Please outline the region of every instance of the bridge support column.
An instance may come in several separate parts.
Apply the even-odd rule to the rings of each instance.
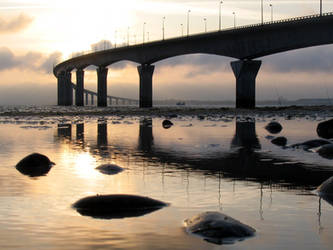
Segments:
[[[258,60],[240,60],[231,62],[231,66],[233,71],[236,78],[236,108],[244,108],[251,109],[255,108],[255,85],[256,77],[261,65],[262,61]]]
[[[88,97],[89,97],[88,93],[85,93],[85,99],[86,97],[85,102],[85,104],[88,105],[89,103]]]
[[[84,71],[81,69],[77,69],[76,74],[76,78],[77,84],[76,82],[75,100],[75,104],[78,106],[84,106]]]
[[[91,94],[91,105],[94,105],[94,96],[95,95]]]
[[[66,72],[62,71],[58,74],[57,79],[57,104],[59,105],[63,105],[65,104],[64,100],[65,100],[65,82],[65,73]]]
[[[152,107],[152,82],[153,74],[155,66],[153,65],[145,64],[141,64],[143,65],[138,66],[138,71],[140,78],[140,88],[139,93],[140,91],[139,102],[139,107],[142,108],[148,108]]]
[[[65,96],[64,104],[65,106],[69,106],[73,105],[73,90],[71,78],[72,75],[71,72],[67,71],[65,73],[65,93],[64,98]]]
[[[107,78],[108,68],[101,66],[100,65],[97,69],[98,80],[97,93],[97,103],[98,107],[106,107],[107,105]]]

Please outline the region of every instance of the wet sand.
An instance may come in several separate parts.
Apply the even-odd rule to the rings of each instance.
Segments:
[[[0,107],[0,116],[33,116],[37,115],[42,117],[47,116],[106,116],[110,115],[115,116],[137,116],[142,117],[146,116],[155,117],[167,117],[171,115],[184,116],[227,116],[231,115],[252,116],[279,116],[294,117],[315,116],[326,117],[333,116],[333,107],[329,106],[302,106],[268,107],[260,107],[253,109],[240,109],[224,107],[219,108],[206,106],[204,107],[165,107],[141,108],[129,106],[130,107],[106,107],[104,108],[92,106],[81,107],[71,106],[66,107],[62,106],[31,107],[24,106],[20,107]]]

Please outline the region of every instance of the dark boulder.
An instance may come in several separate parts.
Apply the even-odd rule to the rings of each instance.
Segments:
[[[333,138],[333,119],[330,119],[330,120],[322,122],[317,125],[317,132],[318,136],[323,138],[328,139]]]
[[[95,218],[108,219],[119,218],[132,217],[136,217],[141,216],[159,209],[168,205],[169,204],[147,197],[132,195],[121,194],[117,195],[99,195],[86,197],[79,200],[72,205],[81,215],[90,216]]]
[[[308,149],[319,147],[324,145],[331,144],[331,142],[327,140],[319,139],[312,139],[314,140],[309,140],[302,143],[299,143],[291,145],[291,147],[296,148],[301,148],[305,150],[310,150]]]
[[[217,244],[222,244],[226,242],[230,243],[230,241],[240,240],[246,237],[253,236],[256,230],[249,226],[244,224],[239,221],[232,218],[224,214],[217,212],[204,212],[184,221],[184,224],[187,232],[195,234],[201,237],[210,242]]]
[[[278,137],[271,140],[271,142],[272,144],[283,147],[286,146],[287,142],[287,138],[283,137]]]
[[[169,120],[164,120],[162,123],[163,128],[167,129],[171,127],[172,125],[173,127],[173,123]]]
[[[317,151],[318,154],[322,157],[328,159],[333,159],[333,144],[328,144],[321,146]]]
[[[325,200],[330,204],[333,205],[333,176],[332,176],[321,184],[316,190],[319,196]]]
[[[280,123],[273,121],[269,123],[265,126],[265,129],[272,134],[276,134],[280,132],[281,132],[282,128],[282,125]]]
[[[16,166],[16,169],[21,173],[28,176],[33,177],[43,176],[47,174],[55,163],[51,162],[47,156],[38,153],[34,153],[27,156],[18,162]]]
[[[114,175],[119,173],[123,171],[124,169],[114,164],[103,164],[99,166],[96,169],[102,173],[108,175]]]

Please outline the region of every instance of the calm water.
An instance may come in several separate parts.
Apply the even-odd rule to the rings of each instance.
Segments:
[[[257,117],[250,119],[230,117],[212,117],[200,120],[196,117],[179,117],[171,119],[175,125],[169,129],[162,128],[162,118],[98,117],[56,117],[45,118],[31,117],[0,117],[0,249],[237,249],[333,249],[333,207],[310,192],[333,174],[332,161],[321,157],[317,153],[300,150],[284,149],[272,144],[264,127],[271,119],[275,118],[284,126],[279,136],[286,136],[289,144],[317,138],[316,129],[317,123],[324,118],[306,117],[288,120],[282,117]],[[71,206],[78,199],[94,194],[115,194],[119,193],[143,195],[171,203],[170,206],[140,217],[107,220],[96,219],[78,214]],[[221,211],[257,229],[257,235],[231,245],[216,245],[187,234],[182,227],[183,220],[204,211]],[[47,155],[56,164],[46,176],[32,178],[21,174],[14,168],[18,161],[34,151]],[[105,175],[94,169],[102,163],[114,163],[127,169],[118,175]]]

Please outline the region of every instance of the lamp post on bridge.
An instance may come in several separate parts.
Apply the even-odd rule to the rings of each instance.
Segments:
[[[115,30],[115,48],[117,48],[117,30]]]
[[[143,43],[145,43],[145,28],[146,22],[144,22],[143,25]]]
[[[271,22],[273,22],[273,4],[269,4],[269,5],[271,9]]]
[[[162,19],[162,40],[166,39],[165,38],[165,15]]]
[[[223,2],[224,1],[219,1],[219,30],[221,30],[222,24],[221,10]]]
[[[128,27],[127,32],[127,45],[129,46],[130,41],[128,40],[130,40],[129,35],[130,27]]]
[[[204,20],[205,30],[205,34],[207,31],[207,18],[202,19]]]
[[[322,16],[322,0],[320,0],[320,16]]]
[[[189,15],[191,11],[192,10],[188,10],[187,15],[187,36],[189,36]]]
[[[261,23],[263,26],[263,0],[261,0]]]
[[[232,13],[234,17],[234,28],[236,28],[236,13],[234,12]]]

